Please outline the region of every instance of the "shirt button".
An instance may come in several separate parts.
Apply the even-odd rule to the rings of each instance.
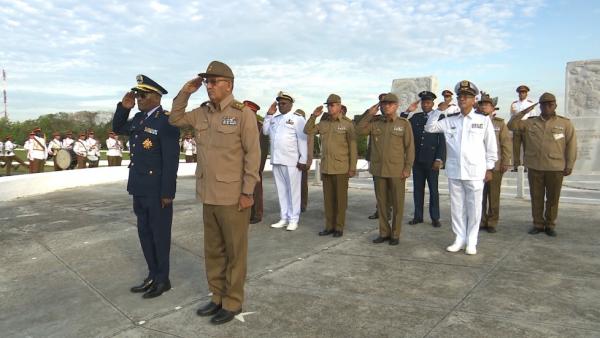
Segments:
[[[139,135],[135,135],[135,138],[139,137],[137,136]]]
[[[150,169],[149,174],[152,175],[153,173],[152,169],[151,171]]]

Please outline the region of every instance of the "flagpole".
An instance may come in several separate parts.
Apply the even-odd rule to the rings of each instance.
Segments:
[[[7,102],[7,95],[6,90],[7,86],[6,73],[4,69],[2,69],[2,73],[3,89],[3,95],[4,113],[4,118],[8,119]]]

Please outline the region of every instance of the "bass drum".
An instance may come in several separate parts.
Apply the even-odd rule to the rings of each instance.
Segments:
[[[64,170],[69,169],[74,169],[77,163],[77,157],[74,151],[70,149],[61,149],[57,152],[55,160],[58,167]]]

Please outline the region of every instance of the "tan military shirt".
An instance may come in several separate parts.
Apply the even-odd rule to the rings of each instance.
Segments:
[[[220,205],[234,205],[238,203],[241,193],[252,194],[255,186],[259,179],[258,173],[260,162],[259,136],[255,114],[241,103],[235,100],[233,95],[228,96],[217,106],[210,102],[204,102],[201,106],[186,113],[185,109],[190,95],[180,92],[173,101],[172,110],[169,117],[169,123],[178,127],[193,127],[195,131],[195,139],[197,144],[198,156],[196,172],[197,184],[196,190],[199,200],[205,204]]]
[[[370,165],[369,170],[373,176],[388,177],[400,177],[403,171],[410,172],[415,158],[415,153],[413,135],[411,124],[406,118],[396,117],[392,120],[389,120],[383,116],[373,117],[367,113],[361,119],[357,126],[357,131],[359,135],[370,135],[371,144]]]
[[[354,126],[351,120],[341,114],[336,120],[322,120],[315,125],[316,117],[312,114],[305,126],[304,131],[308,136],[309,139],[314,137],[318,132],[321,136],[322,153],[321,166],[321,173],[328,174],[346,174],[350,171],[356,171],[357,151],[356,136]]]
[[[507,166],[512,165],[512,140],[509,133],[508,129],[503,119],[498,117],[492,117],[492,122],[496,137],[498,153],[498,160],[496,161],[494,170],[499,171],[502,166]]]
[[[569,119],[561,116],[556,115],[546,120],[541,116],[532,117],[526,120],[520,120],[524,114],[517,114],[511,118],[507,125],[510,130],[522,132],[525,139],[525,146],[524,163],[526,167],[536,170],[555,171],[562,171],[567,168],[573,169],[577,154],[577,144],[575,130]]]

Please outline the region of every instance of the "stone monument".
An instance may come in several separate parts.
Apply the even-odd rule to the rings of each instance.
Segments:
[[[421,91],[428,90],[438,95],[438,82],[437,78],[433,76],[428,77],[408,78],[393,80],[391,92],[397,95],[400,101],[399,112],[405,111],[408,106],[413,102],[419,99],[418,95]]]
[[[595,171],[600,172],[600,59],[592,60],[576,61],[567,63],[566,70],[565,97],[565,116],[570,118],[576,130],[578,145],[578,155],[574,170],[579,171]]]

